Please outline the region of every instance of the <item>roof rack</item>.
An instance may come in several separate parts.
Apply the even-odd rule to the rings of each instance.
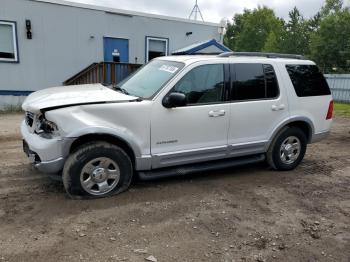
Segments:
[[[257,57],[276,58],[284,58],[297,59],[302,60],[306,58],[302,55],[290,54],[269,53],[261,52],[225,52],[218,55],[218,57],[222,57],[241,56]]]

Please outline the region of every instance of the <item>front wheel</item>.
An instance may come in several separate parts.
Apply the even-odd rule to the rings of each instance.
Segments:
[[[63,180],[64,186],[69,196],[73,198],[99,198],[123,192],[128,188],[132,180],[133,168],[129,157],[122,149],[115,145],[104,142],[93,142],[81,146],[69,156],[65,164],[63,172]]]
[[[286,127],[279,133],[273,141],[267,153],[267,161],[272,168],[277,170],[286,171],[291,170],[297,167],[303,159],[306,151],[307,143],[307,139],[305,133],[300,129],[296,127]]]

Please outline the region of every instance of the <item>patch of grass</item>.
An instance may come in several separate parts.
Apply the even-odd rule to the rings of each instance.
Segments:
[[[350,117],[350,103],[346,104],[348,103],[343,103],[335,102],[334,105],[334,112],[336,116],[343,116]]]
[[[0,114],[4,114],[19,113],[23,112],[21,106],[19,105],[8,105],[4,106],[1,110],[0,108]]]

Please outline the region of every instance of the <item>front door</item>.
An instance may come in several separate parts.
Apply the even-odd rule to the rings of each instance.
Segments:
[[[161,102],[155,103],[152,111],[151,126],[151,143],[152,167],[155,168],[171,166],[218,159],[226,156],[228,127],[229,119],[229,104],[223,102],[225,85],[224,76],[224,65],[220,64],[215,64],[211,65],[204,65],[198,66],[189,71],[175,86],[170,92],[179,92],[185,94],[187,99],[187,106],[169,109],[164,107]]]

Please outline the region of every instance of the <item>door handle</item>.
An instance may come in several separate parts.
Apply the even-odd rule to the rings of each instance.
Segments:
[[[277,111],[284,110],[285,109],[285,105],[283,104],[279,105],[272,105],[271,109],[273,110],[271,111]]]
[[[279,107],[279,110],[284,110],[285,109],[285,105],[283,104],[282,103]]]
[[[225,116],[226,113],[225,110],[218,110],[216,111],[211,111],[207,114],[209,114],[209,117],[218,117]]]

